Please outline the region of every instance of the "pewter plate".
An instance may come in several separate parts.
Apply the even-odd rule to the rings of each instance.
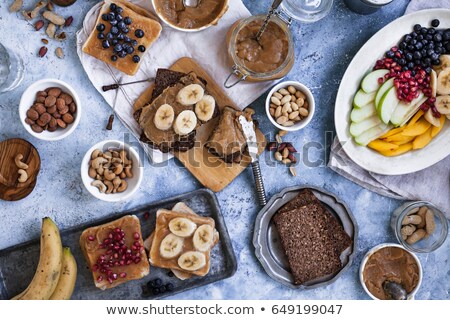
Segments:
[[[356,252],[358,229],[356,221],[348,207],[334,195],[323,189],[318,187],[308,186],[297,186],[284,189],[279,193],[273,196],[266,205],[258,214],[256,219],[253,240],[256,256],[269,276],[276,281],[290,288],[297,289],[310,289],[328,285],[334,282],[352,264],[354,256]],[[351,246],[346,249],[341,255],[342,269],[335,273],[316,279],[312,280],[301,285],[295,285],[284,250],[281,246],[279,235],[272,221],[272,218],[280,207],[296,197],[299,191],[306,188],[310,189],[313,193],[329,210],[338,220],[342,225],[344,229],[353,241]]]
[[[201,189],[195,191],[139,207],[131,211],[114,214],[108,218],[61,232],[63,245],[70,246],[78,265],[78,275],[75,289],[72,299],[87,300],[107,299],[111,300],[158,299],[218,281],[232,276],[238,268],[232,245],[216,196],[211,190]],[[130,281],[108,290],[103,291],[95,287],[93,277],[87,266],[79,245],[79,237],[84,229],[109,222],[128,214],[134,214],[140,219],[142,232],[144,238],[148,237],[155,227],[156,211],[161,208],[171,209],[179,201],[184,202],[201,216],[211,217],[215,220],[216,228],[221,236],[217,245],[211,250],[211,264],[210,271],[205,277],[196,277],[183,281],[179,280],[171,275],[167,269],[151,267],[150,274],[139,280]],[[31,280],[38,262],[40,245],[38,239],[5,249],[0,252],[0,299],[8,299],[23,291]],[[173,283],[174,291],[156,295],[146,292],[146,282],[159,277],[165,283]],[[147,219],[143,216],[147,211],[150,215]]]

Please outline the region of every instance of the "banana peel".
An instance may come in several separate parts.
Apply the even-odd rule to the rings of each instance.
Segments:
[[[71,297],[75,287],[77,276],[77,264],[75,259],[71,252],[70,247],[63,247],[63,258],[61,274],[57,285],[54,292],[49,299],[52,300],[69,300]]]

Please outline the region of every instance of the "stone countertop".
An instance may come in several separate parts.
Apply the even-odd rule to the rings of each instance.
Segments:
[[[82,68],[75,50],[75,32],[81,25],[83,16],[96,1],[79,1],[71,7],[57,9],[66,16],[73,15],[75,20],[69,31],[69,40],[61,43],[66,55],[64,59],[59,59],[53,54],[58,43],[50,42],[48,55],[41,59],[36,56],[42,37],[18,15],[6,12],[10,1],[0,2],[0,42],[6,43],[21,53],[27,68],[24,82],[13,92],[0,95],[0,140],[16,137],[27,139],[37,147],[42,159],[42,167],[36,187],[30,196],[19,202],[0,202],[0,249],[38,237],[42,217],[49,215],[56,220],[62,230],[144,204],[197,189],[202,187],[179,162],[172,160],[164,165],[153,166],[145,160],[144,178],[140,189],[132,199],[126,202],[111,204],[97,200],[83,188],[78,168],[85,152],[98,141],[106,139],[123,139],[128,130],[116,120],[113,131],[104,131],[110,108],[90,83]],[[288,186],[307,184],[320,186],[337,195],[350,207],[359,224],[359,234],[357,252],[353,265],[334,283],[329,286],[306,291],[291,290],[269,278],[255,257],[251,241],[254,221],[259,209],[257,203],[251,170],[246,170],[225,189],[217,195],[233,244],[238,263],[238,270],[232,278],[173,296],[176,299],[368,299],[359,282],[358,270],[361,259],[370,248],[384,242],[397,242],[389,226],[390,214],[403,202],[383,197],[364,189],[340,176],[326,167],[328,148],[334,133],[334,101],[340,81],[348,64],[359,49],[377,30],[403,14],[409,0],[397,0],[372,15],[364,16],[353,13],[341,1],[336,0],[329,16],[313,24],[294,23],[292,29],[296,42],[296,64],[287,79],[298,80],[311,88],[316,99],[316,115],[306,129],[287,135],[284,140],[293,142],[301,159],[297,165],[298,177],[292,177],[287,168],[268,159],[260,162],[268,198]],[[84,106],[80,125],[70,137],[58,142],[47,142],[36,139],[27,133],[20,123],[17,109],[23,89],[39,79],[49,77],[63,80],[71,84],[79,94]],[[449,299],[450,279],[449,240],[435,253],[419,255],[424,268],[424,279],[416,299]],[[264,115],[264,95],[251,105],[257,110],[257,118],[270,141],[277,130]],[[270,5],[270,0],[259,1],[243,0],[253,14],[264,13]]]

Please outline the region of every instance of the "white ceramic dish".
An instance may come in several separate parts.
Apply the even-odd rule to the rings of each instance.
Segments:
[[[218,16],[210,23],[199,28],[190,29],[178,27],[179,26],[174,25],[163,16],[163,14],[159,13],[156,9],[155,0],[150,0],[152,1],[152,5],[155,11],[155,12],[158,16],[165,24],[174,29],[180,31],[190,33],[202,31],[218,23],[218,22],[227,11],[228,9],[228,1],[230,0],[224,0],[224,5],[222,10]]]
[[[402,17],[389,24],[374,35],[357,53],[348,67],[341,82],[335,103],[335,124],[337,136],[342,145],[345,152],[356,164],[369,171],[386,175],[397,175],[415,172],[426,168],[436,163],[450,155],[450,125],[448,120],[439,135],[434,138],[429,145],[422,149],[409,152],[396,157],[385,157],[369,148],[360,146],[355,143],[349,131],[350,121],[350,113],[352,109],[352,102],[354,95],[358,89],[363,76],[373,68],[377,60],[381,58],[385,52],[400,41],[403,35],[412,31],[413,25],[417,23],[428,26],[432,19],[440,19],[441,23],[440,28],[450,28],[450,10],[442,9],[433,9],[420,11]]]
[[[143,168],[138,153],[128,145],[118,140],[106,140],[96,144],[86,152],[81,164],[81,178],[86,189],[95,197],[101,200],[109,202],[117,202],[122,201],[132,196],[138,189],[141,183],[143,175]],[[111,194],[101,193],[98,188],[91,185],[92,181],[95,180],[88,176],[89,163],[92,153],[96,148],[105,151],[109,148],[118,148],[127,150],[129,159],[131,159],[133,163],[132,169],[133,177],[131,178],[127,178],[128,187],[124,192]]]
[[[42,79],[32,84],[26,89],[22,95],[19,106],[19,114],[21,122],[26,130],[35,137],[42,140],[51,141],[60,140],[70,135],[78,125],[81,118],[81,105],[80,100],[76,92],[70,85],[63,81],[55,79]],[[36,98],[36,92],[49,88],[50,87],[56,87],[60,88],[65,92],[71,95],[77,106],[77,111],[74,115],[74,122],[64,129],[58,128],[55,132],[50,132],[46,130],[41,133],[37,133],[32,130],[30,125],[25,123],[26,113],[33,104]]]
[[[421,285],[423,276],[423,272],[422,267],[420,261],[416,255],[412,252],[406,249],[402,246],[398,244],[392,243],[384,243],[376,246],[369,250],[364,257],[361,263],[359,271],[359,277],[361,284],[365,291],[371,298],[375,300],[380,300],[376,297],[369,291],[364,282],[363,272],[366,264],[370,256],[377,251],[383,248],[388,247],[397,247],[402,249],[409,253],[413,257],[416,262],[418,266],[419,272],[419,279],[417,285],[412,292],[407,295],[407,300],[413,300]]]
[[[274,86],[271,90],[267,96],[266,101],[265,110],[266,108],[266,114],[269,119],[273,125],[282,130],[289,131],[296,131],[301,129],[305,127],[312,119],[314,115],[315,109],[315,101],[313,96],[310,90],[306,86],[299,82],[295,81],[284,81]],[[270,111],[270,99],[273,93],[277,91],[282,88],[286,88],[289,86],[294,86],[298,90],[304,93],[307,98],[309,104],[308,108],[309,112],[308,116],[304,119],[296,123],[290,127],[286,127],[279,124],[276,121],[270,114],[269,109]]]

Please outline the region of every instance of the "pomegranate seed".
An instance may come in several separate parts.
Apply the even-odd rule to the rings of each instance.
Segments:
[[[134,260],[134,263],[137,264],[141,261],[141,258],[140,257],[136,257]]]
[[[383,77],[379,77],[381,78],[378,78],[378,83],[381,84],[384,82],[384,78]]]
[[[98,276],[97,281],[98,282],[102,282],[103,280],[103,276],[99,275],[101,276]]]
[[[89,236],[88,239],[90,241],[94,241],[95,239],[95,237],[93,236]]]
[[[121,266],[125,265],[125,260],[120,260],[119,263]]]
[[[124,272],[122,272],[121,274],[120,272],[120,277],[123,278],[124,278],[128,275]]]
[[[113,280],[112,279],[108,279],[108,281],[111,285],[113,282]]]
[[[134,235],[134,239],[136,240],[140,239],[140,234],[137,232],[135,232]]]
[[[145,220],[149,220],[148,219],[150,215],[150,213],[149,212],[145,212],[143,217],[144,217]]]
[[[94,264],[92,268],[92,271],[95,272],[99,269],[98,265],[96,264]]]

